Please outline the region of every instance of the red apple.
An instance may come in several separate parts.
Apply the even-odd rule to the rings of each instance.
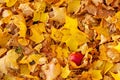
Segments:
[[[69,57],[69,60],[73,62],[78,66],[80,65],[82,60],[84,56],[81,52],[72,52]]]

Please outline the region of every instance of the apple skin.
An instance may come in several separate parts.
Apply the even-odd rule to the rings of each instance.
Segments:
[[[78,66],[80,65],[84,56],[81,52],[72,52],[69,56],[69,60],[73,62]]]

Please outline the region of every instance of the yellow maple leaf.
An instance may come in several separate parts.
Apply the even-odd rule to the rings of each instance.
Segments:
[[[107,61],[104,63],[103,72],[105,74],[113,67],[113,63],[107,62]]]
[[[34,14],[33,21],[39,21],[41,16],[41,12],[39,11],[34,11]]]
[[[62,35],[62,34],[59,29],[57,29],[53,27],[54,28],[51,28],[52,33],[51,34],[51,38],[56,41],[61,41]]]
[[[69,51],[67,47],[63,48],[59,46],[58,46],[56,50],[57,54],[57,58],[63,59],[68,57]]]
[[[78,23],[76,18],[72,18],[66,15],[65,18],[66,21],[64,26],[63,27],[63,28],[72,29],[77,29]]]
[[[9,74],[6,75],[4,75],[3,79],[6,80],[17,80],[14,78],[16,77]]]
[[[120,19],[120,12],[119,10],[116,14],[115,12],[115,16],[119,21]]]
[[[48,13],[44,13],[46,5],[47,4],[43,1],[39,1],[41,2],[35,2],[35,6],[36,10],[34,12],[33,21],[36,21],[47,22],[49,18]]]
[[[40,52],[41,47],[42,49],[42,44],[39,44],[35,46],[34,49],[39,52]]]
[[[56,50],[57,54],[57,58],[58,58],[62,59],[63,57],[62,48],[58,46]]]
[[[120,31],[120,19],[117,23],[116,21],[116,25],[115,23],[117,29],[119,29]]]
[[[91,75],[93,80],[101,80],[102,78],[101,70],[90,70]]]
[[[97,60],[99,61],[95,61],[93,64],[93,66],[96,70],[97,69],[101,70],[102,73],[105,74],[108,72],[109,72],[109,70],[113,67],[113,63],[107,61],[101,60]]]
[[[14,4],[18,1],[16,0],[5,0],[7,7],[11,7],[15,5]]]
[[[45,1],[41,0],[42,1],[33,1],[35,2],[34,5],[35,10],[43,12],[45,11],[46,5]]]
[[[62,77],[63,78],[67,78],[69,75],[71,71],[70,72],[69,67],[67,63],[66,66],[62,68],[61,78]]]
[[[103,24],[104,21],[102,20],[99,26],[93,28],[97,31],[98,35],[97,39],[98,38],[99,40],[101,35],[102,35],[108,39],[110,38],[110,36],[108,28],[105,26]]]
[[[61,32],[63,33],[62,40],[62,42],[65,42],[68,47],[73,51],[76,51],[77,50],[79,45],[83,44],[88,41],[88,36],[77,28],[78,24],[77,19],[72,18],[68,16],[66,16],[66,21],[65,25],[61,28]]]
[[[48,13],[41,13],[40,21],[42,22],[46,22],[44,23],[48,22],[49,17]]]
[[[114,46],[113,48],[117,50],[119,53],[120,51],[120,43],[119,41],[118,45]]]
[[[47,22],[49,18],[48,13],[44,13],[40,11],[34,11],[34,14],[33,21],[36,21]]]
[[[0,32],[0,45],[1,47],[5,47],[5,46],[9,40],[10,40],[11,36],[8,32]]]
[[[73,38],[72,35],[70,38],[66,40],[66,44],[70,49],[70,50],[74,51],[77,50],[79,44],[76,40],[74,36]]]
[[[73,12],[77,13],[76,12],[80,9],[80,4],[81,0],[72,0],[68,2],[68,4],[67,11],[72,13]]]
[[[115,80],[120,80],[120,73],[114,74],[116,73],[110,72],[112,76],[114,79]]]
[[[27,64],[21,64],[20,67],[20,74],[23,75],[29,75],[30,73],[30,71]]]
[[[32,25],[30,28],[32,36],[30,36],[30,39],[35,42],[38,43],[42,42],[44,40],[44,36],[42,32],[43,32],[44,28],[42,24],[42,27],[41,24],[34,24],[36,25]],[[42,29],[43,29],[43,30],[42,31]]]
[[[16,26],[20,29],[19,33],[19,37],[25,37],[26,35],[27,28],[26,25],[24,17],[21,15],[15,15],[11,18],[13,18],[13,21]]]
[[[41,55],[39,54],[34,54],[34,53],[30,55],[29,56],[27,59],[28,62],[30,62],[34,60],[37,64],[38,63],[40,58],[41,58]]]
[[[20,38],[19,40],[18,38],[18,41],[20,44],[25,46],[29,44],[29,40],[24,38]]]
[[[108,60],[107,54],[107,50],[105,46],[105,45],[102,44],[100,47],[100,57],[99,55],[100,60]]]
[[[21,75],[30,79],[39,80],[37,76],[34,76],[30,75],[31,70],[27,67],[30,67],[26,64],[20,64],[20,73]]]
[[[32,53],[32,54],[28,56],[24,56],[20,61],[19,63],[23,64],[27,64],[28,67],[30,71],[34,71],[34,70],[36,66],[39,62],[39,60],[41,57],[41,55],[39,54]],[[30,63],[31,63],[34,62],[34,65],[30,65]]]

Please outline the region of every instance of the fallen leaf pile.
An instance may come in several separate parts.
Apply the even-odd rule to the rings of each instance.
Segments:
[[[0,0],[0,80],[120,80],[120,0]],[[69,60],[70,53],[76,53],[72,55],[77,57],[81,60],[73,58],[73,62]],[[74,63],[77,62],[77,66],[76,63]]]

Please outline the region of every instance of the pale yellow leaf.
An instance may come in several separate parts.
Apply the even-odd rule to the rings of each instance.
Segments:
[[[1,67],[0,68],[0,72],[5,73],[3,74],[7,74],[7,69],[5,63],[5,58],[7,57],[2,57],[4,58],[0,58],[0,63]]]
[[[46,76],[46,80],[54,80],[55,79],[60,75],[61,71],[61,67],[59,63],[58,63],[56,58],[51,59],[53,60],[48,64],[48,69],[44,70],[44,72]]]
[[[96,79],[97,80],[101,80],[102,78],[101,70],[92,70],[90,71],[91,73],[92,79],[95,80]]]
[[[105,75],[113,66],[113,63],[107,62],[107,60],[104,64],[104,66],[103,71]]]
[[[5,59],[5,65],[10,68],[17,69],[18,69],[18,65],[17,60],[19,56],[15,51],[15,49],[12,49],[8,51]]]
[[[24,38],[20,38],[19,40],[18,38],[18,41],[20,44],[25,46],[29,44],[29,40]]]
[[[64,6],[63,8],[58,8],[60,7],[53,6],[53,12],[54,16],[50,19],[57,21],[61,23],[64,23],[65,21],[65,16],[66,14]]]
[[[96,69],[103,69],[104,65],[103,67],[104,63],[104,61],[102,60],[98,60],[93,63],[93,68]]]

